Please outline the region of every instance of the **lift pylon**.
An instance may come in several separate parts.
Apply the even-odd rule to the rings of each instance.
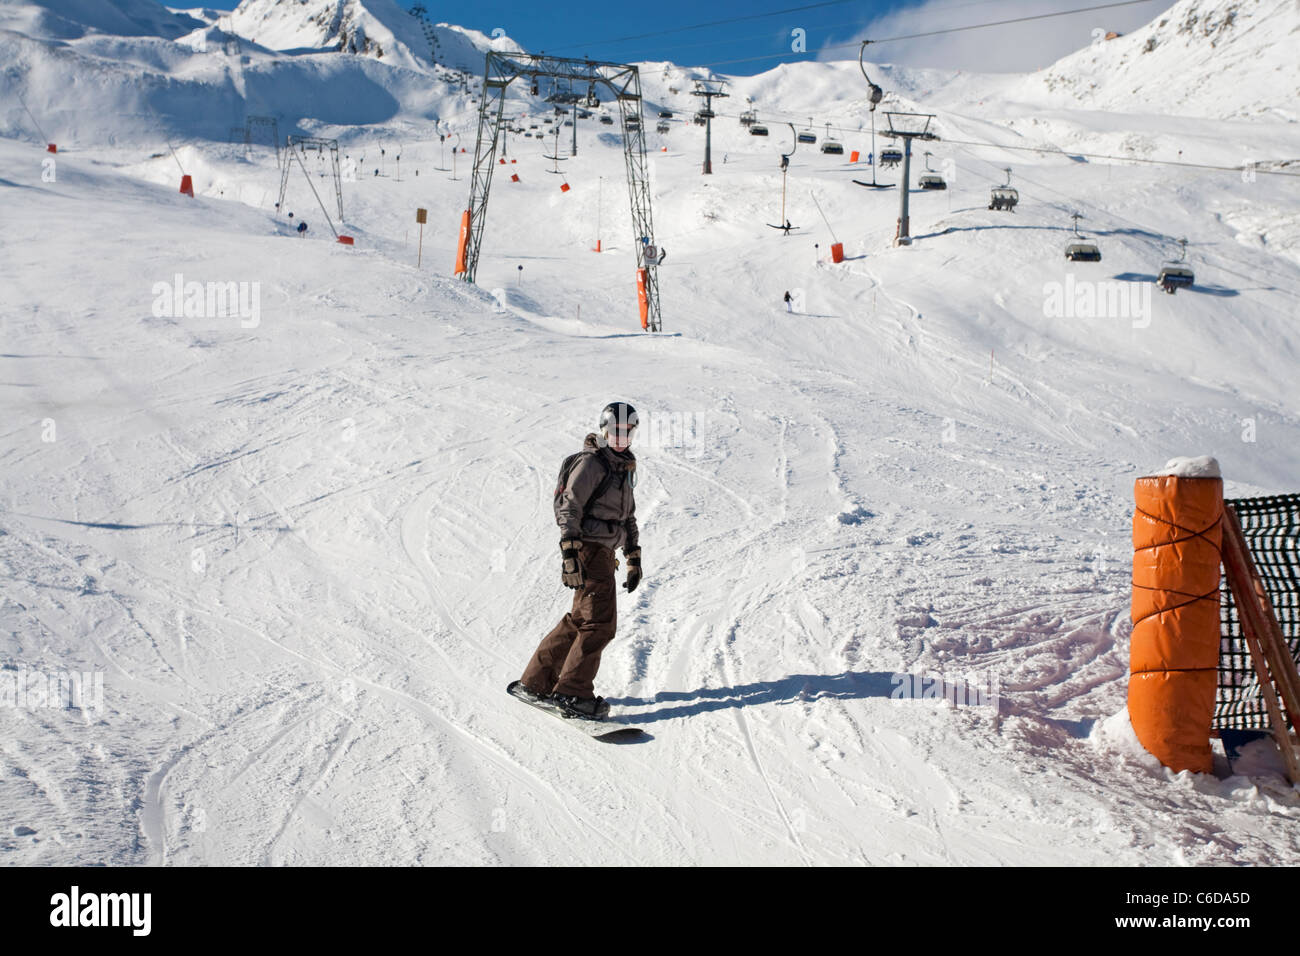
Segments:
[[[596,87],[607,89],[618,104],[622,120],[623,141],[634,236],[639,304],[642,327],[652,332],[662,329],[656,269],[662,256],[654,238],[639,72],[634,65],[512,52],[488,51],[485,56],[485,69],[468,208],[463,212],[456,270],[466,281],[474,282],[483,237],[491,180],[497,164],[496,152],[501,135],[505,102],[510,83],[522,76],[535,92],[538,77],[549,77],[588,87],[589,99],[594,99]]]

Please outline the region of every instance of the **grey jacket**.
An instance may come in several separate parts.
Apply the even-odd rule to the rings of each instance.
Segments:
[[[593,453],[578,459],[569,475],[566,487],[555,500],[555,513],[562,540],[577,539],[602,545],[611,549],[621,548],[630,551],[640,547],[633,491],[633,476],[637,461],[630,450],[620,453],[600,444],[596,433],[586,435],[583,450]],[[584,505],[600,484],[606,473],[597,456],[612,470],[613,477],[602,496],[593,500],[584,514]]]

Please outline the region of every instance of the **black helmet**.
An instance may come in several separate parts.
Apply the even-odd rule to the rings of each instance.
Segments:
[[[626,440],[630,442],[632,434],[639,422],[637,412],[630,404],[623,402],[612,402],[603,408],[599,422],[600,434],[607,439],[612,431],[620,431],[625,434]]]

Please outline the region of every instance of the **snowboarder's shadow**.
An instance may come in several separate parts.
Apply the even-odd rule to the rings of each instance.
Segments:
[[[610,704],[622,708],[677,704],[628,715],[627,719],[639,726],[658,721],[686,717],[717,710],[768,704],[788,704],[829,698],[842,699],[887,698],[898,696],[900,681],[895,673],[847,671],[837,675],[792,675],[776,680],[751,683],[734,687],[702,688],[688,692],[661,691],[652,698],[625,697],[608,699]]]

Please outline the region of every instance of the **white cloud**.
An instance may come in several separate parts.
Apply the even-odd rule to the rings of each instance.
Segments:
[[[867,58],[870,62],[978,72],[1031,72],[1091,43],[1096,30],[1128,33],[1146,24],[1169,8],[1170,2],[1155,1],[1089,12],[868,46]],[[879,17],[854,34],[830,39],[818,59],[848,60],[855,54],[848,45],[869,38],[874,40],[1063,11],[1098,5],[1102,0],[925,0],[917,4]]]

